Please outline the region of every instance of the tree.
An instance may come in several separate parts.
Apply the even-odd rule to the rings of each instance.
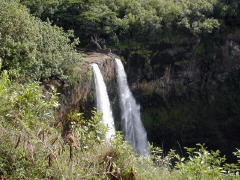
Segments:
[[[66,79],[66,71],[68,66],[80,60],[80,54],[76,53],[75,47],[78,43],[78,39],[75,39],[72,32],[65,33],[62,29],[56,26],[52,26],[50,22],[43,22],[39,19],[30,15],[25,7],[17,3],[13,2],[8,3],[1,1],[0,4],[0,32],[1,36],[0,43],[0,56],[3,60],[2,65],[2,69],[11,70],[17,70],[22,75],[31,79],[40,80],[52,78]]]

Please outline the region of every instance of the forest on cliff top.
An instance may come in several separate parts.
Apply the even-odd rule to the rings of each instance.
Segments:
[[[240,15],[240,3],[236,0],[88,0],[0,0],[0,143],[0,179],[122,179],[126,180],[143,179],[197,179],[239,179],[240,164],[239,137],[239,87],[239,65],[240,39],[239,35]],[[60,120],[57,115],[61,104],[60,97],[61,88],[47,83],[53,80],[63,83],[76,83],[73,79],[72,68],[81,62],[84,56],[83,50],[97,50],[98,46],[103,49],[110,48],[124,59],[133,91],[143,108],[142,117],[146,128],[149,129],[150,153],[149,157],[139,157],[123,139],[119,133],[109,145],[103,141],[106,130],[101,121],[101,115],[93,111],[90,118],[86,120],[79,108],[73,108]],[[177,137],[181,146],[190,145],[195,148],[176,147],[177,151],[171,150]],[[231,162],[216,148],[231,154]],[[160,148],[163,138],[172,146]],[[210,150],[204,145],[200,145],[206,141],[215,150]],[[232,151],[226,150],[226,145]]]
[[[172,41],[183,34],[190,36],[206,36],[212,33],[226,32],[230,29],[236,28],[239,24],[239,2],[236,0],[182,0],[178,1],[174,0],[149,0],[145,1],[139,0],[89,0],[39,0],[34,1],[26,0],[21,0],[22,3],[29,7],[32,14],[39,17],[43,20],[48,19],[54,23],[66,29],[74,29],[75,34],[82,40],[82,46],[90,46],[90,40],[92,36],[97,36],[101,44],[119,48],[123,46],[140,45],[146,45],[159,42],[168,39]]]

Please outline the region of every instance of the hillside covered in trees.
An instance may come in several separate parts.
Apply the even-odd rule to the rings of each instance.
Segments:
[[[164,179],[194,180],[207,179],[239,179],[240,163],[240,48],[240,2],[236,0],[0,0],[0,146],[0,179],[109,179],[113,180]],[[95,101],[91,88],[92,75],[90,63],[104,60],[113,58],[118,55],[124,63],[131,89],[141,107],[141,117],[147,132],[149,143],[149,156],[139,156],[124,140],[124,135],[120,132],[109,142],[105,141],[106,128],[101,121],[102,114],[95,111],[94,105]],[[111,99],[116,92],[114,77],[106,77]],[[103,62],[103,67],[107,72],[104,76],[112,76],[114,69],[107,62]],[[117,122],[120,118],[116,101],[113,97],[112,108]],[[87,98],[79,98],[82,94],[86,94]],[[89,56],[90,51],[93,55]]]

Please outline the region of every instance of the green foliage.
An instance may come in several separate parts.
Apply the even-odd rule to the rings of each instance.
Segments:
[[[8,75],[7,71],[3,71],[0,81],[0,95],[1,99],[0,106],[0,115],[1,113],[0,119],[4,124],[18,129],[19,127],[21,130],[25,129],[34,129],[36,125],[40,127],[45,123],[46,123],[51,119],[53,119],[53,112],[50,111],[50,108],[53,108],[57,106],[56,96],[52,93],[49,92],[44,94],[39,85],[40,84],[35,82],[27,84],[20,84],[10,81]],[[46,101],[45,99],[49,99]]]
[[[81,143],[79,145],[64,142],[59,131],[52,126],[55,121],[54,111],[58,104],[54,88],[51,93],[43,91],[39,82],[21,83],[12,80],[20,77],[36,80],[52,78],[66,79],[66,73],[69,66],[79,60],[80,56],[74,49],[78,42],[74,37],[72,32],[66,33],[60,28],[53,26],[48,22],[44,22],[28,14],[28,10],[23,6],[15,2],[0,1],[0,60],[2,60],[0,83],[0,177],[7,179],[158,179],[177,179],[182,180],[189,179],[239,179],[239,163],[231,164],[225,163],[225,157],[221,157],[219,151],[208,151],[204,146],[200,145],[196,148],[186,148],[186,156],[182,157],[172,150],[167,155],[158,147],[153,147],[148,157],[138,157],[119,133],[112,142],[105,142],[104,137],[106,130],[101,121],[100,115],[95,112],[90,120],[84,119],[82,114],[76,111],[71,112],[67,118],[73,138]],[[183,31],[195,36],[200,36],[212,33],[220,27],[228,16],[237,17],[238,2],[234,1],[230,2],[214,0],[179,0],[150,0],[146,1],[140,0],[120,0],[116,1],[108,0],[37,0],[33,1],[27,0],[20,1],[31,8],[31,12],[45,20],[49,17],[53,22],[66,28],[74,28],[79,36],[83,37],[83,41],[87,42],[92,35],[99,37],[102,44],[108,43],[115,46],[129,47],[135,50],[134,54],[150,57],[153,52],[148,50],[144,43],[148,44],[170,38],[176,42],[179,36],[172,37],[173,33]],[[168,111],[161,111],[161,117],[168,126],[168,130],[180,129],[182,135],[187,126],[197,126],[190,120],[195,111],[202,108],[189,108],[181,104],[181,108],[172,109],[171,115]],[[201,54],[206,50],[201,44],[195,52]],[[216,127],[214,122],[206,122],[206,128],[210,126]],[[159,125],[155,120],[157,116],[148,119],[153,120],[157,129]],[[181,113],[186,115],[184,120],[180,121]],[[240,154],[238,149],[234,154],[239,158]],[[197,120],[202,120],[200,115]]]
[[[43,93],[38,83],[19,84],[10,80],[7,71],[3,71],[0,78],[0,127],[1,131],[0,136],[0,173],[3,178],[20,179],[20,178],[41,179],[45,178],[50,170],[46,169],[48,166],[48,162],[40,159],[42,156],[46,156],[46,149],[42,149],[39,151],[39,146],[42,142],[39,138],[40,132],[50,131],[55,132],[55,130],[48,126],[54,119],[53,109],[57,106],[57,101],[56,96],[52,93]],[[34,153],[38,150],[38,154]]]
[[[173,151],[170,151],[166,157],[163,152],[159,147],[152,148],[151,153],[148,157],[141,157],[137,156],[127,142],[123,141],[123,136],[118,133],[111,142],[104,142],[104,135],[106,130],[100,120],[101,114],[94,113],[90,120],[84,120],[81,113],[73,111],[69,114],[68,118],[74,138],[80,141],[80,148],[69,143],[64,142],[59,131],[52,126],[54,119],[54,110],[58,105],[56,97],[54,92],[43,92],[38,83],[19,84],[9,79],[8,72],[3,70],[0,80],[0,170],[1,178],[10,179],[108,179],[174,179],[238,179],[239,164],[224,164],[225,158],[220,157],[220,152],[207,151],[205,147],[201,145],[197,148],[187,148],[187,157],[181,157]],[[239,150],[235,154],[239,159]]]
[[[106,132],[106,128],[100,120],[101,120],[101,114],[97,113],[93,111],[93,113],[90,119],[88,120],[84,119],[82,113],[75,112],[71,112],[68,116],[68,121],[70,121],[71,127],[72,130],[77,139],[79,139],[81,143],[81,146],[80,146],[82,150],[87,150],[96,144],[102,142],[102,140],[104,140]]]
[[[116,1],[108,0],[100,0],[88,1],[76,0],[72,1],[48,0],[41,1],[37,0],[32,1],[24,0],[21,2],[31,8],[32,13],[44,19],[50,18],[52,20],[57,24],[67,28],[65,29],[73,28],[78,36],[87,44],[89,43],[90,37],[97,34],[104,45],[106,40],[109,45],[118,46],[123,42],[130,39],[132,41],[136,40],[139,42],[146,43],[150,40],[156,42],[169,38],[169,35],[174,36],[178,31],[187,32],[193,35],[197,36],[214,32],[218,29],[223,21],[219,14],[223,14],[224,9],[232,7],[236,10],[238,6],[236,2],[230,5],[226,2],[218,0],[182,0],[178,1],[172,0],[150,0],[146,1],[138,0],[120,0]]]
[[[74,49],[78,43],[77,39],[73,41],[70,39],[74,39],[72,32],[66,33],[59,27],[53,26],[48,22],[43,22],[29,14],[26,8],[18,3],[1,1],[0,4],[0,32],[1,36],[0,41],[0,58],[3,60],[2,65],[2,69],[13,70],[11,69],[18,70],[21,75],[29,79],[40,80],[51,78],[55,78],[66,79],[66,70],[68,66],[80,60],[80,56]]]
[[[225,158],[220,157],[220,152],[218,151],[213,152],[215,151],[210,152],[205,149],[203,145],[198,145],[200,149],[196,150],[195,148],[187,148],[188,160],[186,160],[178,158],[179,162],[176,164],[176,168],[178,169],[180,174],[187,179],[193,178],[194,179],[221,179],[221,173],[223,170],[222,164],[224,163],[225,159]]]
[[[197,148],[185,148],[187,155],[183,157],[177,154],[174,150],[170,150],[166,156],[163,156],[162,149],[155,147],[152,148],[152,157],[154,161],[155,165],[160,166],[162,170],[164,168],[172,173],[165,173],[165,179],[196,180],[206,179],[207,180],[213,179],[217,180],[226,179],[239,179],[239,164],[229,164],[225,163],[226,158],[220,156],[220,151],[208,151],[204,145],[197,144]]]

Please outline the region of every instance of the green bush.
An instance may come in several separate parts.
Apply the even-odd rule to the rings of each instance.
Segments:
[[[21,75],[29,79],[38,80],[53,78],[66,79],[66,71],[68,66],[80,60],[80,55],[76,52],[75,47],[78,43],[78,39],[75,40],[72,32],[65,33],[62,29],[56,26],[51,26],[51,22],[44,22],[28,14],[28,9],[18,3],[10,1],[11,2],[1,1],[0,4],[0,58],[3,60],[2,65],[2,69],[13,70],[11,69],[18,70]]]
[[[54,113],[50,110],[58,105],[56,96],[49,92],[44,94],[39,84],[40,83],[35,82],[27,84],[19,84],[15,82],[10,82],[7,71],[3,71],[0,81],[0,99],[1,97],[0,106],[0,121],[9,126],[15,129],[19,129],[23,130],[25,128],[30,129],[34,129],[36,125],[40,127],[44,124],[49,123],[50,120],[54,119]]]
[[[96,143],[101,143],[103,139],[104,140],[106,132],[106,128],[102,122],[101,119],[101,114],[97,113],[94,111],[92,112],[92,116],[91,118],[87,120],[83,118],[83,114],[76,111],[73,111],[68,114],[68,120],[67,120],[71,127],[70,128],[75,137],[80,140],[81,144],[80,148],[83,150],[88,150],[93,147],[92,146],[96,145]]]
[[[42,158],[50,153],[43,141],[40,134],[45,132],[46,133],[51,131],[52,135],[48,139],[56,136],[56,130],[50,127],[54,120],[54,108],[58,106],[57,99],[54,93],[46,92],[44,94],[38,82],[34,82],[26,84],[20,84],[10,80],[7,71],[3,71],[0,77],[0,133],[0,174],[2,178],[19,179],[43,179],[51,169],[46,169],[48,166],[48,162],[40,158]],[[45,148],[39,148],[43,146]]]

